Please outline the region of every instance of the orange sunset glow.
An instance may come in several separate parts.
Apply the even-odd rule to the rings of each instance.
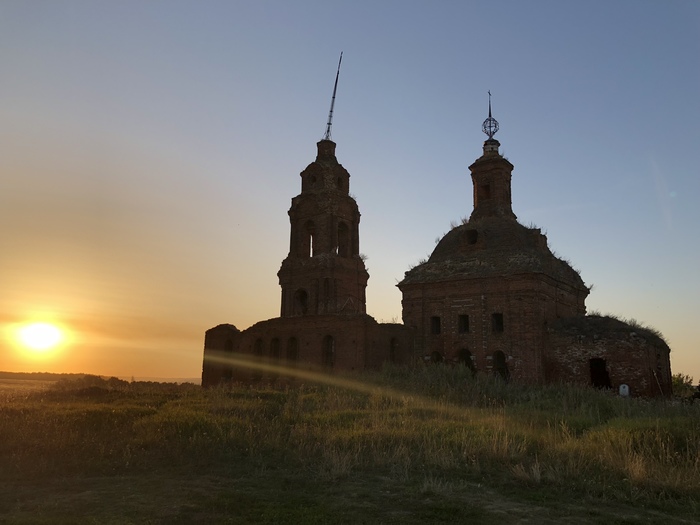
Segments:
[[[618,5],[615,17],[574,3],[527,9],[516,2],[500,9],[498,39],[493,36],[494,7],[487,3],[450,3],[435,9],[419,3],[340,4],[319,9],[285,2],[40,2],[0,3],[0,59],[4,65],[0,104],[0,370],[90,373],[122,377],[201,378],[204,331],[224,322],[242,329],[280,314],[278,271],[290,248],[288,209],[300,189],[300,173],[313,160],[325,127],[339,52],[345,52],[334,110],[333,135],[339,158],[352,177],[351,188],[361,211],[360,250],[368,258],[367,313],[379,321],[401,321],[401,295],[396,286],[407,270],[433,251],[435,240],[472,212],[472,188],[468,164],[480,155],[488,89],[493,93],[504,153],[513,163],[513,206],[521,223],[543,228],[550,246],[579,269],[586,286],[595,286],[585,304],[590,312],[619,315],[658,329],[671,346],[671,370],[700,378],[699,339],[700,281],[697,277],[700,179],[697,175],[700,109],[698,105],[697,30],[692,3],[640,7],[635,18]]]

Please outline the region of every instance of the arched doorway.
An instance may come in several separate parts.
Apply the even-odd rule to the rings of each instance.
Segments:
[[[589,363],[591,382],[592,385],[597,388],[611,388],[611,384],[609,375],[606,364],[606,360],[601,358],[591,358]]]
[[[493,357],[493,371],[496,376],[501,378],[505,381],[509,381],[509,371],[506,360],[506,356],[501,350],[494,352]]]
[[[458,362],[468,368],[474,373],[476,372],[476,368],[473,361],[473,357],[471,352],[466,348],[464,348],[459,351],[458,358]]]

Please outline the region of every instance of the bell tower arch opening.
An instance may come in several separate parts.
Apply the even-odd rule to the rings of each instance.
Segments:
[[[350,235],[349,228],[346,223],[342,221],[338,223],[337,234],[338,243],[337,250],[339,256],[346,258],[351,256]]]
[[[298,289],[294,294],[294,311],[296,315],[306,315],[308,312],[308,294],[306,290],[302,289]]]

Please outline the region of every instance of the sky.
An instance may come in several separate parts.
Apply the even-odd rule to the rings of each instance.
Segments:
[[[360,251],[368,257],[367,312],[380,321],[401,320],[401,297],[396,285],[408,268],[432,252],[436,240],[473,209],[469,165],[481,155],[490,89],[502,152],[513,164],[513,208],[521,223],[542,228],[553,251],[571,262],[592,289],[587,310],[636,320],[662,331],[671,348],[672,371],[700,378],[700,278],[700,205],[700,3],[695,0],[471,1],[356,0],[352,1],[2,0],[0,12],[0,370],[92,373],[125,377],[198,377],[201,373],[204,330],[224,322],[242,328],[279,315],[280,291],[276,274],[289,249],[289,206],[300,190],[300,172],[315,159],[317,141],[323,137],[340,51],[343,55],[332,129],[338,159],[351,174],[350,189],[361,209]],[[16,342],[15,329],[30,321],[48,321],[63,327],[66,339],[53,352],[31,352]]]

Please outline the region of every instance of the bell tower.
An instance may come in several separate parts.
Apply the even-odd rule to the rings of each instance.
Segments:
[[[360,214],[356,201],[349,194],[349,173],[337,160],[335,153],[336,143],[331,140],[331,126],[341,58],[341,53],[326,130],[323,139],[318,142],[316,159],[301,174],[301,193],[293,198],[289,212],[291,233],[289,254],[282,263],[278,275],[281,288],[281,317],[312,315],[366,313],[365,289],[369,276],[359,252],[359,230]]]
[[[517,219],[512,209],[511,184],[513,165],[499,153],[500,142],[493,137],[500,127],[497,120],[492,117],[491,102],[491,95],[489,91],[489,115],[482,125],[482,130],[489,137],[484,143],[482,156],[469,167],[472,176],[474,209],[471,215],[470,220],[486,217],[505,217]]]

